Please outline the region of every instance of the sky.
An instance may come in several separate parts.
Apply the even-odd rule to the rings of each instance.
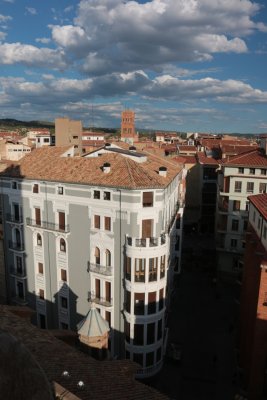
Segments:
[[[223,133],[231,132],[250,133],[267,133],[267,3],[244,0],[81,0],[0,0],[0,118],[13,118],[26,121],[31,120],[50,121],[63,116],[82,121],[84,126],[119,128],[122,111],[127,108],[136,111],[136,129],[149,129],[177,131]]]

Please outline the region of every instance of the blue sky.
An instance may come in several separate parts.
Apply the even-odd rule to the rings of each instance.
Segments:
[[[136,127],[161,130],[260,133],[267,132],[267,11],[264,2],[255,2],[247,0],[165,0],[138,1],[116,0],[45,0],[0,0],[0,118],[15,118],[25,120],[53,121],[56,117],[63,116],[82,120],[84,126],[119,127],[121,110],[131,107],[136,113]]]

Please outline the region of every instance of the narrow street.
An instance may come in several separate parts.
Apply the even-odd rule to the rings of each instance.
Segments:
[[[234,300],[234,289],[233,285],[215,281],[207,268],[197,261],[197,257],[191,257],[190,263],[185,262],[183,269],[172,295],[170,312],[168,320],[169,332],[169,343],[178,343],[182,350],[182,357],[180,363],[167,358],[161,372],[147,383],[163,392],[173,399],[186,400],[232,400],[237,392],[233,378],[235,371],[235,356],[234,350],[237,306]]]

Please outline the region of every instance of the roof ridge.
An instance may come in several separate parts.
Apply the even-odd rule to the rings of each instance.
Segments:
[[[254,152],[255,153],[257,152],[258,154],[258,149],[252,149],[238,155],[234,156],[224,164],[231,163],[233,161],[237,160],[249,154]]]
[[[133,176],[131,170],[129,163],[130,160],[126,158],[125,159],[125,160],[127,168],[132,184],[135,185],[135,181]]]

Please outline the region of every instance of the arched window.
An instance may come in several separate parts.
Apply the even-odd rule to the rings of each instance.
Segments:
[[[105,252],[106,258],[106,266],[111,266],[111,253],[107,248]]]
[[[40,234],[38,232],[37,237],[37,244],[38,246],[42,246],[42,238]]]
[[[64,239],[62,237],[60,240],[60,251],[62,252],[66,252],[66,243]]]
[[[100,251],[98,247],[96,247],[95,250],[95,264],[100,264]]]
[[[17,247],[21,247],[21,235],[19,229],[16,228],[15,231],[15,239],[16,245]]]

